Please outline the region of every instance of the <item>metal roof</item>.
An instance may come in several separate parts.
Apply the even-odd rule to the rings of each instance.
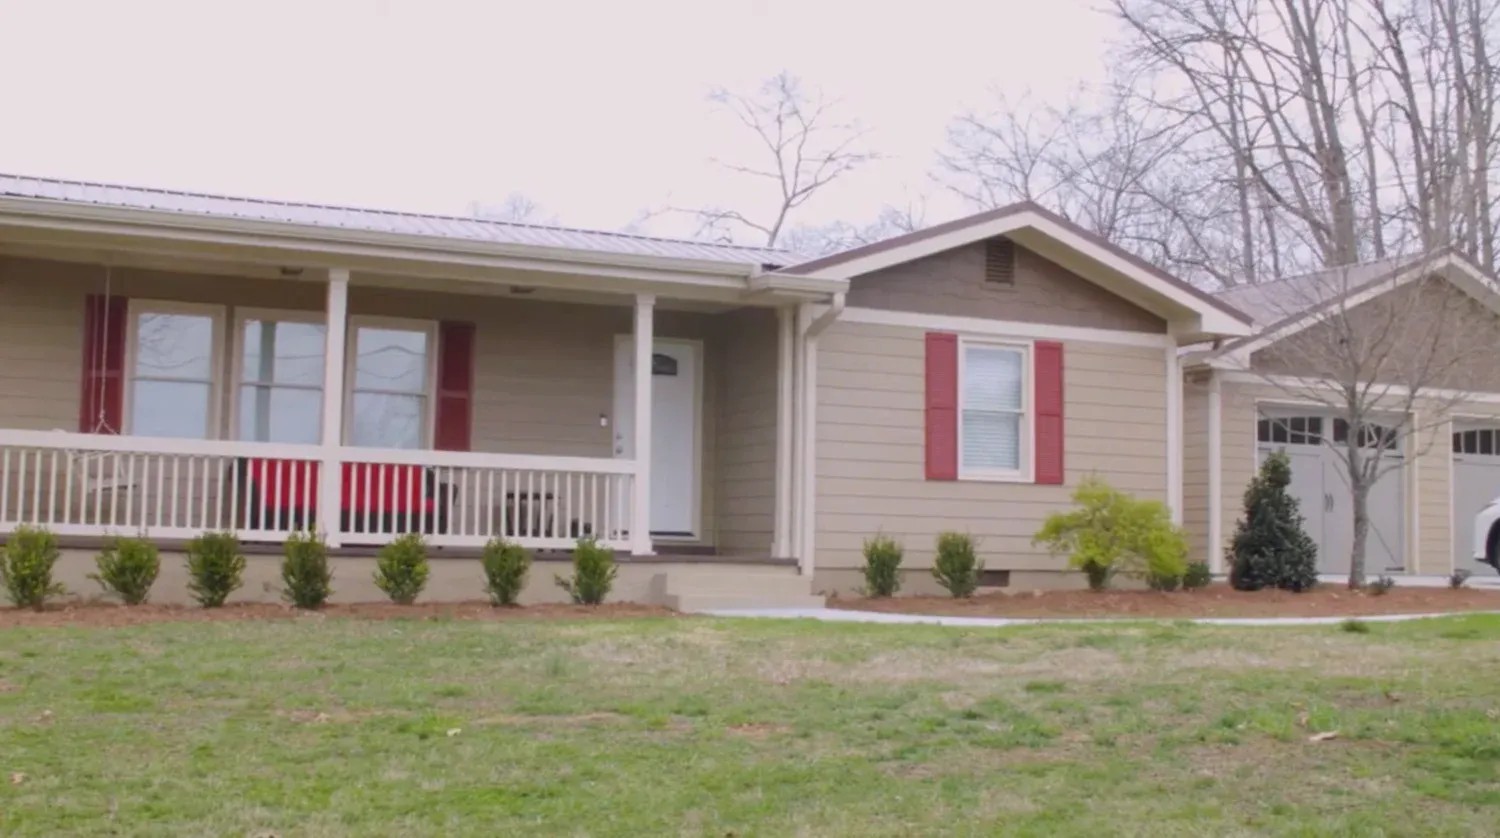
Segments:
[[[556,248],[615,254],[719,262],[761,267],[777,267],[799,262],[799,257],[789,251],[760,247],[721,244],[634,235],[612,232],[527,224],[461,217],[267,200],[69,180],[0,174],[0,196],[45,200],[329,228],[421,236],[457,240]]]

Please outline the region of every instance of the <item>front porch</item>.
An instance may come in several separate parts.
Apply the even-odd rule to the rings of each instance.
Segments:
[[[792,444],[792,326],[797,304],[768,297],[733,301],[667,296],[648,285],[631,294],[548,287],[538,274],[504,273],[505,282],[450,282],[350,269],[274,269],[250,263],[150,258],[127,252],[6,247],[0,255],[0,326],[8,335],[0,375],[0,534],[22,525],[43,526],[72,541],[134,534],[173,543],[210,531],[235,531],[244,542],[274,545],[294,531],[314,529],[336,548],[369,548],[417,531],[436,549],[465,554],[498,537],[538,550],[565,550],[586,536],[633,557],[672,552],[789,559],[791,471],[777,468]]]

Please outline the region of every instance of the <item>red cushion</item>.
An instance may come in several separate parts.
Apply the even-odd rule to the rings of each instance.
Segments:
[[[341,505],[343,511],[392,513],[430,511],[436,506],[426,491],[426,470],[423,466],[343,463]],[[247,459],[248,482],[263,500],[268,509],[315,509],[317,504],[317,487],[321,464],[316,462],[258,458]]]

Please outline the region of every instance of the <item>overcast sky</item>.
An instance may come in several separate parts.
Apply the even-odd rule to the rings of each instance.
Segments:
[[[752,212],[766,204],[764,186],[715,169],[709,157],[743,159],[754,152],[742,130],[704,100],[712,86],[749,89],[784,68],[835,97],[870,129],[869,145],[888,157],[807,206],[799,221],[868,220],[881,205],[936,191],[926,178],[950,118],[964,108],[985,106],[994,89],[1054,98],[1103,75],[1103,42],[1113,25],[1086,0],[758,0],[674,0],[509,2],[473,0],[0,0],[0,114],[0,171],[285,199],[464,214],[473,201],[497,202],[522,192],[570,225],[617,229],[651,206],[715,203]],[[938,193],[930,205],[929,222],[958,214],[964,207]],[[657,220],[650,232],[681,234],[681,223]]]

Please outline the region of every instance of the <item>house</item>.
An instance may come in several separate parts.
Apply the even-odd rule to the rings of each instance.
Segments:
[[[618,596],[695,608],[770,601],[799,604],[858,588],[861,541],[881,531],[907,543],[908,590],[930,588],[931,541],[940,529],[967,531],[980,539],[990,584],[1067,584],[1063,561],[1030,544],[1031,534],[1088,474],[1182,509],[1182,346],[1251,335],[1249,317],[1032,204],[1015,205],[810,262],[781,251],[460,218],[309,205],[0,175],[0,533],[20,524],[42,524],[68,540],[61,575],[78,592],[101,538],[141,532],[173,549],[203,530],[235,530],[252,550],[274,554],[289,531],[316,527],[334,549],[339,597],[378,598],[368,581],[372,550],[402,532],[424,532],[435,553],[430,598],[472,598],[480,588],[474,549],[498,535],[540,552],[526,599],[558,598],[550,578],[576,537],[593,536],[622,555]],[[274,557],[253,555],[245,597],[273,598],[278,585]],[[181,597],[180,563],[166,562],[158,599]]]
[[[1371,525],[1366,554],[1367,573],[1445,574],[1460,568],[1474,571],[1472,523],[1477,512],[1500,493],[1500,318],[1500,283],[1458,252],[1398,257],[1223,291],[1218,298],[1253,316],[1257,324],[1251,335],[1184,350],[1185,523],[1197,551],[1218,572],[1227,569],[1225,546],[1242,514],[1241,498],[1256,468],[1271,451],[1286,450],[1292,465],[1292,485],[1309,533],[1319,548],[1319,570],[1329,574],[1348,574],[1353,533],[1352,498],[1347,468],[1337,449],[1350,438],[1338,388],[1346,382],[1360,381],[1374,430],[1360,440],[1367,450],[1382,444],[1391,467],[1374,485],[1368,500]]]

